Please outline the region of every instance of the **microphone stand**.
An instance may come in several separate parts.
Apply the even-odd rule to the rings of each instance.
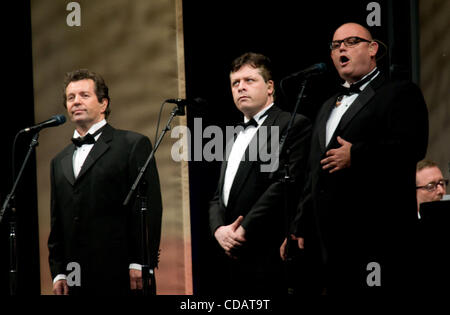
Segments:
[[[0,223],[2,222],[5,212],[9,209],[11,209],[11,214],[9,226],[9,235],[10,257],[10,271],[9,275],[10,281],[10,292],[11,296],[17,295],[18,289],[18,278],[17,235],[17,226],[16,211],[15,207],[11,205],[14,202],[16,189],[24,171],[25,167],[34,148],[38,145],[39,131],[35,133],[29,146],[29,148],[20,170],[13,184],[12,190],[7,196],[0,211]]]
[[[288,285],[287,291],[288,295],[294,295],[294,287],[289,283],[292,282],[292,277],[290,277],[290,270],[293,264],[293,260],[290,254],[290,218],[290,207],[289,190],[290,186],[295,180],[292,176],[289,168],[290,156],[290,151],[288,148],[286,151],[286,156],[284,166],[284,177],[279,180],[283,183],[284,201],[285,229],[286,245],[285,249],[286,261],[285,265],[286,279],[288,280],[287,287]],[[299,94],[288,125],[286,131],[281,140],[279,153],[281,153],[288,137],[296,116],[301,100],[303,96],[307,81],[306,79],[303,79],[301,85],[301,90]],[[280,84],[281,88],[284,80],[282,80]]]
[[[152,295],[156,295],[156,280],[154,274],[154,270],[149,268],[149,261],[150,263],[148,248],[148,237],[149,233],[147,221],[148,215],[146,189],[147,183],[142,179],[150,163],[154,158],[154,156],[166,132],[171,129],[170,125],[175,116],[180,116],[185,114],[183,105],[179,105],[172,110],[172,111],[165,127],[162,131],[159,137],[147,159],[144,165],[141,169],[126,198],[123,204],[125,207],[129,204],[137,188],[139,187],[139,191],[137,197],[140,201],[141,208],[140,213],[140,223],[142,268],[143,294],[145,296]],[[151,277],[151,288],[149,285],[149,280]]]

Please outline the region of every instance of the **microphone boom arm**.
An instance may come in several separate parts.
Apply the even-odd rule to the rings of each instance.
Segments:
[[[142,264],[141,267],[143,287],[143,295],[146,296],[156,294],[156,283],[154,275],[154,270],[150,268],[150,261],[148,249],[148,236],[149,234],[147,220],[148,215],[147,200],[143,187],[147,184],[143,179],[143,177],[150,163],[154,158],[154,156],[166,132],[171,129],[170,125],[175,116],[185,114],[184,110],[179,103],[178,106],[173,109],[166,125],[155,144],[144,165],[140,170],[138,175],[129,192],[123,204],[124,206],[128,205],[135,194],[136,189],[139,187],[138,197],[141,206],[140,215],[141,253]],[[151,279],[151,287],[149,286],[149,279]]]
[[[26,165],[29,159],[34,148],[38,145],[38,139],[40,133],[36,132],[33,137],[26,155],[19,172],[13,184],[11,191],[7,196],[0,211],[0,224],[2,221],[5,213],[8,208],[12,210],[9,226],[10,230],[9,235],[10,259],[9,281],[10,283],[10,292],[11,296],[16,296],[18,291],[18,261],[17,252],[18,254],[17,245],[17,227],[16,212],[15,208],[11,208],[11,204],[11,203],[15,198],[15,193],[16,189],[24,171]]]
[[[10,205],[10,201],[14,199],[16,189],[24,171],[26,165],[33,150],[38,144],[39,133],[37,131],[33,137],[31,142],[29,146],[29,149],[22,164],[21,168],[18,174],[14,183],[11,191],[7,196],[0,211],[0,224],[2,221],[3,217],[6,210]],[[14,163],[14,161],[11,162]]]

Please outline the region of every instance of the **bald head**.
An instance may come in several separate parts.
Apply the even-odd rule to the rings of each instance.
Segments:
[[[342,25],[335,31],[335,33],[333,38],[333,40],[337,33],[341,32],[345,32],[349,31],[359,35],[355,35],[372,41],[373,39],[371,34],[369,30],[365,27],[359,24],[355,23],[346,23]]]
[[[376,66],[376,54],[378,50],[378,44],[374,42],[370,31],[362,25],[355,23],[347,23],[340,26],[335,32],[333,37],[333,41],[341,41],[347,38],[354,37],[359,38],[359,42],[351,47],[347,47],[343,42],[338,48],[331,50],[331,57],[340,77],[350,83],[353,83],[359,80],[374,69]]]

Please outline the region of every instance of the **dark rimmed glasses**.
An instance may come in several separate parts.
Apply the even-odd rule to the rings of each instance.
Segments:
[[[442,186],[445,189],[449,182],[449,180],[447,179],[443,179],[436,182],[431,182],[426,185],[422,186],[416,186],[416,189],[424,189],[430,192],[432,192],[436,190],[438,185]]]
[[[338,49],[341,45],[343,42],[346,47],[353,47],[362,42],[366,42],[371,43],[372,41],[362,38],[355,36],[351,36],[353,37],[348,37],[341,40],[335,40],[330,43],[330,49],[333,50]]]

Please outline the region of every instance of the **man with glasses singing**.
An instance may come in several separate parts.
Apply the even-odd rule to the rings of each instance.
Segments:
[[[309,164],[310,173],[309,186],[305,191],[294,226],[294,232],[300,247],[304,247],[306,253],[316,253],[320,262],[317,279],[323,279],[323,287],[328,294],[368,291],[399,292],[411,288],[405,280],[410,279],[407,268],[410,261],[408,254],[414,249],[412,234],[416,218],[415,183],[415,164],[426,155],[428,135],[428,118],[426,105],[420,89],[410,81],[391,81],[377,67],[378,45],[367,28],[355,23],[345,23],[336,30],[330,44],[331,58],[337,71],[343,82],[339,92],[325,102],[319,111],[315,121],[312,137]]]
[[[428,160],[422,160],[417,164],[416,173],[416,186],[417,208],[419,219],[420,217],[420,204],[427,202],[438,201],[442,199],[446,192],[446,188],[448,184],[448,179],[444,179],[443,175],[437,164],[435,162]]]

